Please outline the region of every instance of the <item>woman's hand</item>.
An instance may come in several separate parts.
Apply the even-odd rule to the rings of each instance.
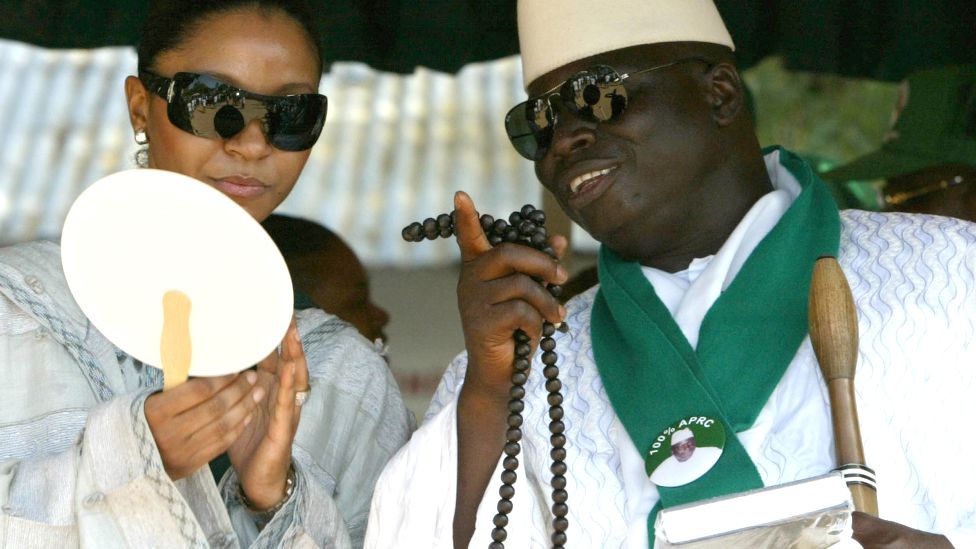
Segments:
[[[888,521],[860,512],[853,512],[853,538],[861,544],[864,549],[913,549],[917,548],[938,549],[952,549],[952,545],[945,536],[916,530],[895,522]]]
[[[301,407],[296,402],[296,392],[309,390],[309,376],[305,357],[296,325],[293,320],[281,345],[281,354],[274,352],[259,364],[256,373],[258,377],[257,386],[266,391],[269,396],[254,412],[254,419],[228,450],[229,458],[238,476],[241,487],[251,504],[257,509],[268,509],[280,502],[285,496],[287,472],[291,464],[291,449],[300,419]]]
[[[168,391],[155,393],[147,398],[143,409],[167,474],[174,480],[187,477],[225,451],[238,439],[252,420],[254,411],[267,393],[267,389],[256,385],[259,375],[251,370],[243,373],[207,378],[194,378]]]

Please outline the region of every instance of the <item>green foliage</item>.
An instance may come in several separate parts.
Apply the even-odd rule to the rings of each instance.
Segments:
[[[879,147],[888,128],[896,98],[898,85],[894,83],[842,77],[829,74],[795,72],[784,69],[780,59],[773,57],[745,71],[744,78],[753,96],[759,141],[762,146],[779,144],[808,157],[820,171],[873,151]],[[833,190],[842,207],[876,208],[876,183],[849,183],[843,188]]]

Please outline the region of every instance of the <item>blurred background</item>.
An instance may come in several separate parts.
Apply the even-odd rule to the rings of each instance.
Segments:
[[[399,238],[402,226],[452,209],[452,193],[460,188],[472,195],[480,211],[503,216],[527,203],[549,206],[530,164],[516,154],[506,139],[501,123],[508,108],[524,99],[514,17],[514,0],[444,0],[417,2],[390,0],[314,1],[329,63],[320,88],[329,96],[328,121],[301,180],[279,211],[319,222],[337,232],[355,250],[370,274],[374,301],[389,312],[390,364],[410,407],[421,416],[445,366],[463,346],[455,300],[457,253],[452,240],[409,245]],[[783,144],[826,168],[874,149],[887,131],[900,80],[915,69],[976,61],[976,11],[971,0],[728,0],[716,2],[727,21],[753,102],[761,144]],[[4,1],[0,3],[0,244],[59,236],[64,217],[77,194],[103,175],[134,166],[135,144],[127,118],[122,82],[135,68],[134,42],[145,15],[145,3],[131,0]],[[844,206],[877,208],[876,183],[860,181],[834,191]],[[573,228],[571,270],[576,271],[594,263],[595,243]]]

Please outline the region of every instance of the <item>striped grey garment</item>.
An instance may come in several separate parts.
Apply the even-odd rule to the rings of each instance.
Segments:
[[[0,366],[4,383],[0,384],[0,545],[47,546],[55,544],[100,546],[259,547],[361,547],[372,488],[384,463],[408,438],[411,422],[386,363],[353,328],[317,310],[302,311],[296,319],[309,366],[310,392],[291,454],[299,475],[292,505],[285,505],[261,533],[236,502],[236,492],[222,498],[207,467],[174,483],[166,473],[143,411],[146,396],[161,385],[159,372],[123,354],[94,329],[74,303],[61,272],[58,246],[51,243],[34,243],[0,249]]]
[[[92,390],[101,402],[109,401],[115,394],[105,377],[98,360],[86,346],[75,330],[71,330],[70,327],[60,315],[49,297],[45,295],[44,286],[36,276],[28,274],[22,278],[17,276],[18,272],[7,265],[0,265],[0,284],[8,299],[23,309],[49,329],[57,340],[74,356],[90,385]]]
[[[970,436],[968,420],[975,414],[971,398],[976,388],[976,225],[942,217],[843,211],[840,262],[850,282],[859,315],[860,344],[857,380],[857,402],[868,465],[877,471],[881,517],[923,530],[946,534],[956,547],[976,547],[976,472],[971,463],[976,453],[976,438]],[[646,517],[659,497],[644,470],[644,461],[611,407],[593,360],[589,323],[596,287],[567,303],[570,333],[556,335],[561,375],[568,469],[569,547],[648,547]],[[383,473],[373,505],[368,548],[435,540],[424,546],[449,548],[456,486],[456,403],[467,363],[463,353],[448,368],[421,427]],[[737,434],[767,486],[823,474],[835,466],[826,390],[809,342],[805,340],[751,429]],[[551,535],[548,408],[538,354],[527,382],[522,445],[514,505],[507,530],[516,547],[547,547]],[[489,540],[497,503],[497,469],[479,509],[473,545]],[[649,404],[668,395],[648,395]]]

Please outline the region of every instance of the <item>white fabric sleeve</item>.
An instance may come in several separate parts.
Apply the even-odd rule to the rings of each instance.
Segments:
[[[92,408],[78,443],[61,453],[0,464],[0,500],[3,504],[0,519],[0,538],[9,546],[96,546],[100,547],[183,546],[235,547],[236,540],[207,468],[175,483],[166,474],[142,409],[148,392],[124,395]]]
[[[433,396],[420,428],[414,432],[409,442],[388,462],[376,484],[370,510],[365,548],[383,549],[413,542],[433,548],[453,549],[453,519],[456,496],[457,458],[457,424],[456,420],[457,400],[466,370],[466,353],[461,352],[448,366]]]
[[[457,469],[457,426],[456,417],[457,403],[456,398],[443,406],[416,431],[407,445],[392,458],[377,481],[370,512],[365,543],[366,548],[384,549],[391,547],[422,547],[453,549],[453,519],[455,506]]]
[[[976,523],[954,529],[943,534],[956,549],[976,548]],[[976,522],[976,516],[973,521]]]
[[[362,547],[374,485],[385,464],[406,443],[413,425],[411,415],[401,399],[399,391],[386,363],[353,327],[318,310],[299,312],[298,323],[309,369],[311,394],[303,406],[301,419],[293,448],[293,460],[308,489],[300,500],[305,505],[296,509],[298,525],[322,547],[350,545],[354,549]],[[338,511],[344,531],[329,534],[326,524],[334,509]],[[275,527],[274,520],[267,528]]]
[[[407,445],[390,460],[377,483],[372,503],[365,547],[371,549],[384,549],[390,547],[429,547],[433,549],[453,549],[453,524],[457,487],[458,448],[457,431],[457,402],[466,366],[466,356],[462,353],[452,362],[435,394],[422,426],[415,432]],[[524,439],[512,512],[509,516],[507,548],[550,546],[551,525],[548,504],[551,488],[549,481],[548,447],[538,453],[535,441]],[[490,543],[498,499],[498,489],[503,457],[500,456],[477,511],[476,526],[469,547],[483,547]]]

